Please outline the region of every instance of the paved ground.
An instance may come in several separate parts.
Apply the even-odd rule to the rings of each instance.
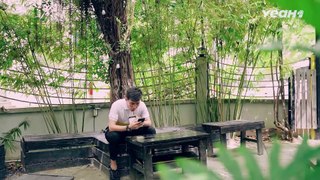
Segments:
[[[68,176],[74,176],[76,180],[104,180],[109,179],[108,176],[103,173],[96,168],[90,165],[85,165],[87,166],[82,166],[67,168],[51,170],[43,171],[37,173],[40,174],[61,175]],[[257,149],[255,143],[248,142],[247,146],[254,155],[260,167],[264,173],[268,173],[268,158],[270,150],[272,146],[271,142],[267,141],[264,141],[264,153],[261,157],[256,154]],[[285,165],[289,163],[295,153],[297,146],[301,143],[301,139],[295,139],[293,143],[282,141],[281,144],[281,156],[279,157],[282,165]],[[212,170],[225,180],[232,179],[231,175],[227,172],[223,165],[219,162],[217,158],[208,158],[208,162],[207,164],[208,168]],[[239,141],[237,138],[234,140],[228,140],[228,148],[232,153],[234,157],[240,164],[243,163],[242,157],[238,155],[235,150],[239,145]],[[312,146],[320,146],[320,140],[309,140],[309,144]],[[18,179],[14,176],[7,179]],[[125,177],[121,180],[130,179],[127,177]]]
[[[272,147],[272,143],[269,141],[264,141],[264,150],[263,155],[260,156],[256,154],[257,150],[256,145],[255,143],[247,143],[247,147],[252,153],[257,161],[258,164],[264,175],[268,174],[269,172],[268,162],[269,160],[269,155]],[[302,141],[302,140],[303,139],[299,138],[298,139],[294,139],[294,141],[293,142],[283,141],[280,142],[281,146],[280,154],[279,159],[281,165],[284,166],[288,165],[294,156],[296,152],[297,148]],[[231,175],[228,172],[224,167],[218,160],[218,158],[208,158],[208,165],[207,163],[208,168],[213,170],[215,172],[223,178],[221,179],[227,180],[232,179]],[[239,147],[239,140],[235,139],[237,140],[229,140],[228,143],[228,149],[232,152],[233,156],[237,161],[240,165],[242,167],[247,167],[245,166],[246,165],[242,166],[241,165],[244,164],[242,157],[238,154],[236,152],[236,148]],[[308,144],[313,147],[318,146],[320,146],[320,140],[310,140],[309,139]]]

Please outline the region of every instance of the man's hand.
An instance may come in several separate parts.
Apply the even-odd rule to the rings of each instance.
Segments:
[[[136,120],[137,121],[134,121],[130,122],[129,127],[131,129],[136,130],[134,129],[139,129],[139,128],[143,127],[144,123],[145,122],[140,122]]]

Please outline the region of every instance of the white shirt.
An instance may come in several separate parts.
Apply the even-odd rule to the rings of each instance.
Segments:
[[[132,111],[128,108],[127,103],[125,99],[119,99],[112,104],[109,114],[109,120],[114,120],[116,121],[118,125],[125,125],[129,124],[129,117],[135,116],[138,117],[142,117],[148,119],[149,117],[149,113],[147,108],[144,102],[140,101],[140,102],[137,108],[133,111]]]

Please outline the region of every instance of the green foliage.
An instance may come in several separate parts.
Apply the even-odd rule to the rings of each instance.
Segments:
[[[238,180],[245,179],[249,180],[266,179],[278,180],[294,179],[301,180],[314,179],[318,179],[320,172],[320,164],[313,165],[312,161],[317,160],[319,164],[320,152],[320,147],[310,147],[307,143],[307,138],[304,138],[303,142],[299,145],[295,155],[290,163],[284,167],[280,163],[279,159],[281,147],[279,143],[277,142],[273,144],[269,158],[269,174],[262,171],[252,153],[247,149],[242,147],[238,149],[239,154],[244,160],[244,166],[240,166],[231,154],[231,152],[226,150],[222,145],[218,145],[219,150],[218,157],[219,161],[223,164],[233,178]],[[175,179],[179,180],[186,179],[208,180],[215,179],[222,179],[214,169],[210,170],[198,162],[188,159],[177,159],[177,163],[178,167],[182,168],[182,173],[173,172],[170,168],[163,164],[157,165],[161,179]],[[241,172],[246,171],[246,175]]]
[[[316,0],[311,0],[297,1],[293,1],[289,3],[288,2],[287,0],[270,0],[274,3],[280,7],[280,8],[288,10],[303,10],[303,14],[302,19],[303,19],[309,24],[310,24],[318,30],[320,30],[320,23],[318,17],[320,17],[320,2]],[[319,31],[316,33],[320,33]]]
[[[48,8],[52,10],[51,1],[44,1],[38,6],[33,6],[27,14],[15,14],[1,5],[0,12],[0,84],[3,89],[8,91],[22,93],[29,95],[34,95],[40,108],[44,112],[43,116],[47,126],[49,133],[70,132],[77,132],[77,126],[72,123],[67,123],[66,115],[64,118],[66,127],[64,129],[60,127],[62,123],[58,122],[53,111],[51,98],[48,96],[56,97],[62,106],[64,101],[64,96],[67,95],[72,98],[81,98],[86,97],[87,87],[85,82],[95,79],[106,80],[108,75],[107,70],[108,63],[100,58],[106,55],[108,51],[97,25],[95,18],[89,15],[84,18],[84,14],[74,7],[67,13],[67,8],[71,7],[64,4],[58,7],[62,14],[52,13]],[[85,74],[85,80],[77,81],[72,79],[78,74]],[[58,16],[62,17],[57,19]],[[42,108],[44,106],[48,107]]]
[[[217,98],[219,104],[212,104],[210,110],[215,117],[224,120],[232,118],[231,109],[229,116],[224,116],[224,99],[237,99],[237,106],[232,119],[238,119],[241,114],[241,98],[246,97],[245,86],[255,87],[250,81],[263,79],[261,71],[254,71],[256,66],[263,67],[269,67],[271,62],[275,62],[277,57],[270,58],[269,54],[261,54],[257,49],[257,45],[262,44],[271,39],[274,34],[280,31],[276,25],[283,20],[266,18],[261,11],[272,7],[269,3],[259,0],[248,0],[220,1],[204,0],[182,1],[163,0],[159,1],[146,0],[144,1],[135,1],[134,17],[128,17],[128,23],[134,22],[129,42],[121,42],[121,48],[130,48],[135,76],[135,84],[143,89],[145,100],[152,101],[155,106],[170,102],[172,114],[157,109],[152,113],[155,120],[165,121],[158,124],[165,125],[169,122],[173,125],[179,121],[178,112],[175,106],[178,100],[195,99],[195,65],[199,52],[199,47],[207,48],[206,55],[210,73],[209,84],[210,98]],[[97,80],[108,82],[108,72],[109,64],[113,61],[107,56],[109,50],[91,9],[87,12],[80,10],[69,1],[63,2],[60,7],[66,17],[56,20],[56,14],[44,10],[52,8],[52,1],[42,1],[42,4],[31,9],[30,13],[23,15],[17,15],[10,13],[5,5],[0,4],[0,69],[4,71],[0,75],[0,85],[12,90],[32,95],[41,95],[40,101],[50,106],[50,98],[46,98],[53,90],[62,94],[67,94],[73,98],[78,98],[86,97],[86,91],[87,83],[82,81],[71,81],[78,73],[85,76],[86,81]],[[247,67],[259,75],[247,75]],[[61,88],[67,84],[78,84],[68,88]],[[77,6],[82,6],[81,1],[74,1]],[[52,132],[59,132],[61,128],[56,127]],[[47,127],[54,127],[58,124],[54,121],[53,125]],[[54,116],[54,112],[48,116]]]
[[[5,148],[6,149],[11,151],[15,151],[15,147],[13,143],[15,142],[17,138],[21,137],[22,133],[21,129],[23,128],[25,131],[29,126],[29,122],[25,120],[26,121],[22,121],[17,127],[13,128],[7,132],[3,133],[3,136],[0,136],[0,140],[1,142],[0,144],[4,144]]]
[[[45,71],[46,66],[52,67],[71,63],[67,62],[71,58],[75,60],[75,65],[72,70],[75,72],[83,71],[85,69],[92,79],[93,75],[98,75],[102,80],[106,79],[106,63],[102,63],[100,57],[108,52],[96,23],[95,19],[90,16],[83,20],[79,19],[80,14],[77,10],[72,11],[71,20],[67,19],[65,21],[59,22],[52,20],[53,15],[43,11],[41,6],[25,15],[18,15],[0,10],[0,46],[0,59],[6,59],[6,61],[1,61],[0,66],[1,69],[8,69],[17,64],[26,67],[23,71],[37,76],[40,68]],[[53,81],[63,73],[55,69],[49,68],[49,72],[43,73],[41,78],[45,80]],[[20,79],[19,74],[10,72],[10,76],[15,79]],[[69,45],[70,41],[74,41],[77,43]],[[11,87],[19,90],[20,86]],[[73,23],[69,29],[68,23]],[[27,77],[22,81],[28,81]],[[11,81],[7,84],[13,84]],[[29,81],[24,84],[28,85]],[[45,6],[45,1],[42,6]],[[21,89],[26,88],[21,86]],[[67,69],[65,66],[63,69]]]
[[[320,34],[320,23],[318,20],[318,18],[320,14],[320,2],[318,1],[312,0],[298,1],[294,1],[291,3],[289,3],[285,0],[271,0],[274,4],[275,5],[282,9],[287,10],[298,11],[302,10],[303,14],[302,19],[308,24],[309,24],[315,28],[315,33]],[[308,52],[312,52],[313,54],[320,55],[320,47],[318,42],[316,46],[313,46],[313,41],[311,45],[309,41],[307,44],[304,44],[300,41],[305,41],[306,39],[310,39],[306,37],[297,41],[296,42],[294,38],[290,37],[291,38],[288,38],[290,45],[292,45],[292,49],[295,50]],[[269,49],[269,50],[273,50],[282,49],[282,48],[276,45],[272,45]],[[294,27],[294,28],[296,29],[294,33],[296,36],[298,30],[295,26],[291,26],[294,24],[289,24],[290,28]],[[314,39],[314,32],[311,33],[312,38],[311,39]],[[290,56],[291,60],[294,57]]]
[[[249,66],[253,71],[255,66],[268,67],[269,57],[261,56],[259,52],[255,49],[258,44],[263,44],[268,36],[277,29],[276,25],[279,20],[270,19],[263,16],[262,9],[270,7],[271,5],[260,0],[244,1],[240,0],[232,1],[222,1],[196,0],[194,1],[137,1],[135,11],[135,23],[132,33],[132,40],[131,44],[133,61],[135,73],[135,84],[143,88],[143,92],[147,92],[145,99],[153,101],[157,104],[164,103],[178,99],[195,99],[195,65],[199,52],[199,47],[206,47],[206,55],[210,70],[209,89],[211,98],[220,98],[219,103],[226,99],[244,97],[246,92],[242,91],[235,93],[236,88],[243,89],[255,77],[250,75],[242,80],[242,85],[239,84],[241,73],[247,71],[242,67]],[[214,105],[211,106],[214,112],[219,112],[219,119],[226,119],[223,115],[224,110],[218,107],[224,108],[224,104]],[[237,118],[241,115],[236,112]],[[162,116],[158,119],[165,119]],[[225,63],[229,65],[222,65]]]

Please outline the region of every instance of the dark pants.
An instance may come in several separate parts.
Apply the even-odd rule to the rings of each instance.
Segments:
[[[119,144],[125,143],[125,138],[128,136],[146,135],[151,134],[156,134],[156,130],[152,127],[142,127],[138,129],[130,131],[111,131],[113,132],[108,131],[105,133],[105,137],[109,143],[109,147],[110,159],[112,160],[116,160],[118,154]]]

